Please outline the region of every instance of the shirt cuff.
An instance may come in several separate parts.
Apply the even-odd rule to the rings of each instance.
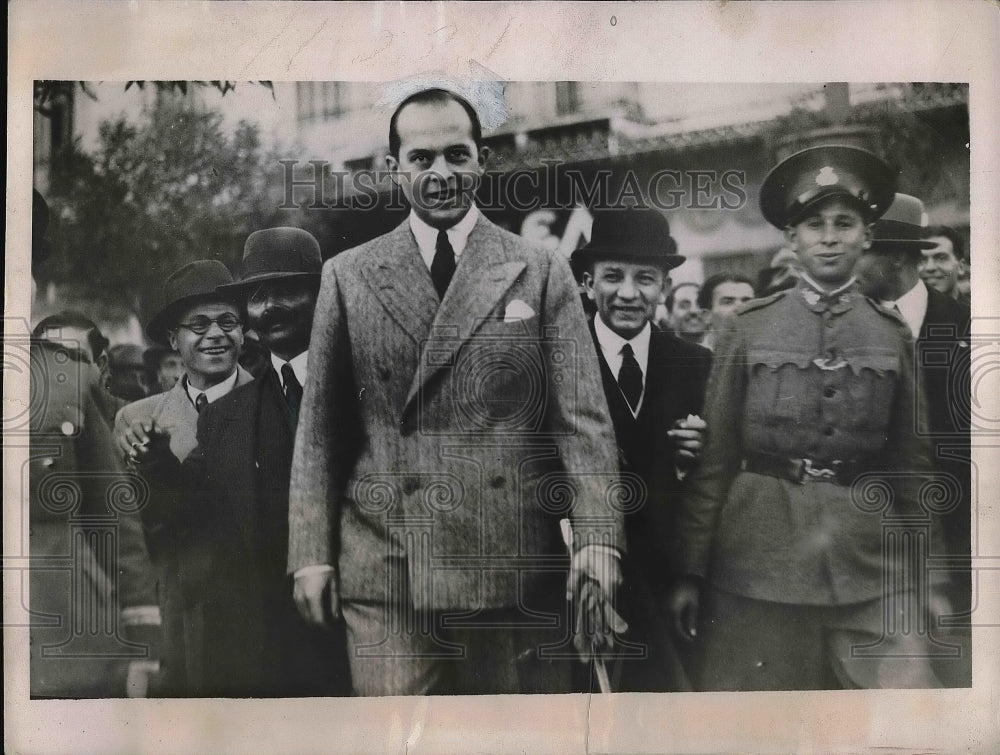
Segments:
[[[293,573],[293,578],[298,579],[299,577],[329,572],[334,570],[334,567],[328,564],[315,564],[302,567],[297,570]]]

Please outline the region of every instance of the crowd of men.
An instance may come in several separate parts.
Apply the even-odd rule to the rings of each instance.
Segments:
[[[301,228],[269,228],[249,235],[238,278],[217,260],[195,260],[171,274],[145,330],[153,349],[111,348],[92,321],[70,312],[38,323],[33,349],[69,354],[81,369],[72,383],[33,370],[33,392],[48,398],[32,419],[32,555],[65,555],[71,523],[46,482],[57,469],[95,485],[92,507],[107,509],[111,478],[130,482],[139,505],[116,511],[117,560],[84,548],[94,596],[153,634],[148,695],[237,697],[861,688],[969,685],[969,645],[942,641],[938,620],[970,611],[969,311],[959,285],[967,266],[960,237],[944,227],[927,228],[921,200],[897,192],[897,175],[874,153],[828,144],[798,152],[774,167],[761,188],[761,210],[787,244],[757,280],[725,273],[673,288],[669,272],[684,261],[662,212],[647,208],[595,209],[590,241],[566,260],[494,225],[476,207],[473,190],[489,159],[475,108],[453,93],[435,89],[413,94],[396,108],[389,125],[388,169],[412,210],[400,227],[323,263],[316,239]],[[70,661],[42,648],[60,644],[52,626],[32,629],[32,693],[41,697],[113,696],[135,671],[137,639],[112,630],[121,657]],[[67,577],[32,576],[32,609],[71,614]],[[96,528],[106,519],[74,516],[73,526]],[[927,565],[934,557],[950,557],[950,570]],[[947,490],[929,505],[928,484]],[[896,631],[911,619],[924,631]],[[919,358],[932,347],[947,360]],[[920,547],[893,549],[908,537]]]

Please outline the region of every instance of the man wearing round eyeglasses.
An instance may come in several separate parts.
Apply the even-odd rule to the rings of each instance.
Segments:
[[[235,388],[254,380],[237,362],[243,338],[240,308],[231,294],[217,294],[216,287],[234,282],[227,268],[217,260],[199,260],[185,265],[168,277],[163,286],[162,303],[146,326],[147,336],[156,343],[169,346],[180,353],[186,373],[172,389],[125,406],[115,418],[115,438],[118,449],[133,468],[142,471],[145,464],[165,452],[181,463],[197,445],[196,433],[200,411]],[[185,604],[181,599],[185,584],[205,561],[177,540],[177,532],[158,524],[150,528],[145,508],[142,512],[151,557],[161,569],[160,590],[164,632],[162,693],[170,695],[190,694],[199,688],[202,664],[200,643],[201,605]]]

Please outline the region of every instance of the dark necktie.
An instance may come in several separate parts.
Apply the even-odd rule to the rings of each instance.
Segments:
[[[642,371],[634,355],[631,345],[626,342],[621,351],[623,359],[618,377],[618,381],[622,392],[629,404],[631,409],[635,412],[642,394],[643,378]]]
[[[201,413],[206,406],[207,406],[209,402],[205,393],[200,393],[196,396],[195,403],[195,407],[198,413]]]
[[[433,283],[440,299],[442,301],[456,268],[455,254],[445,230],[439,230],[436,243],[435,253],[430,270]]]
[[[293,369],[290,364],[286,363],[281,367],[281,374],[284,385],[284,394],[289,413],[292,428],[296,428],[303,393],[303,389],[296,377]]]

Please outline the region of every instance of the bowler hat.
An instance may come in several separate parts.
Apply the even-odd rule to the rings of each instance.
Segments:
[[[248,286],[276,279],[301,278],[318,280],[322,269],[322,259],[318,241],[308,232],[296,227],[277,227],[254,232],[246,239],[240,279],[236,282],[220,286],[219,291],[230,291],[237,295]]]
[[[232,301],[233,296],[216,290],[220,286],[231,283],[233,279],[229,271],[222,262],[215,260],[199,260],[184,265],[169,276],[164,284],[159,306],[155,313],[146,326],[146,334],[153,341],[168,346],[167,330],[174,325],[174,320],[181,310],[199,302]]]
[[[571,266],[578,277],[587,264],[596,259],[612,259],[642,261],[668,269],[676,267],[685,261],[685,257],[676,253],[677,245],[670,233],[669,223],[662,213],[652,208],[635,207],[595,210],[590,243],[572,253]]]
[[[881,216],[891,204],[897,183],[896,171],[874,154],[859,148],[840,145],[826,145],[808,148],[789,156],[770,171],[763,181],[760,192],[761,211],[768,222],[781,229],[800,221],[817,202],[832,196],[841,196],[850,198],[859,204],[869,222]]]
[[[936,243],[921,238],[924,230],[928,224],[923,202],[918,198],[897,192],[891,205],[882,217],[874,223],[872,250],[877,251],[888,251],[905,248],[917,250],[933,248]]]

